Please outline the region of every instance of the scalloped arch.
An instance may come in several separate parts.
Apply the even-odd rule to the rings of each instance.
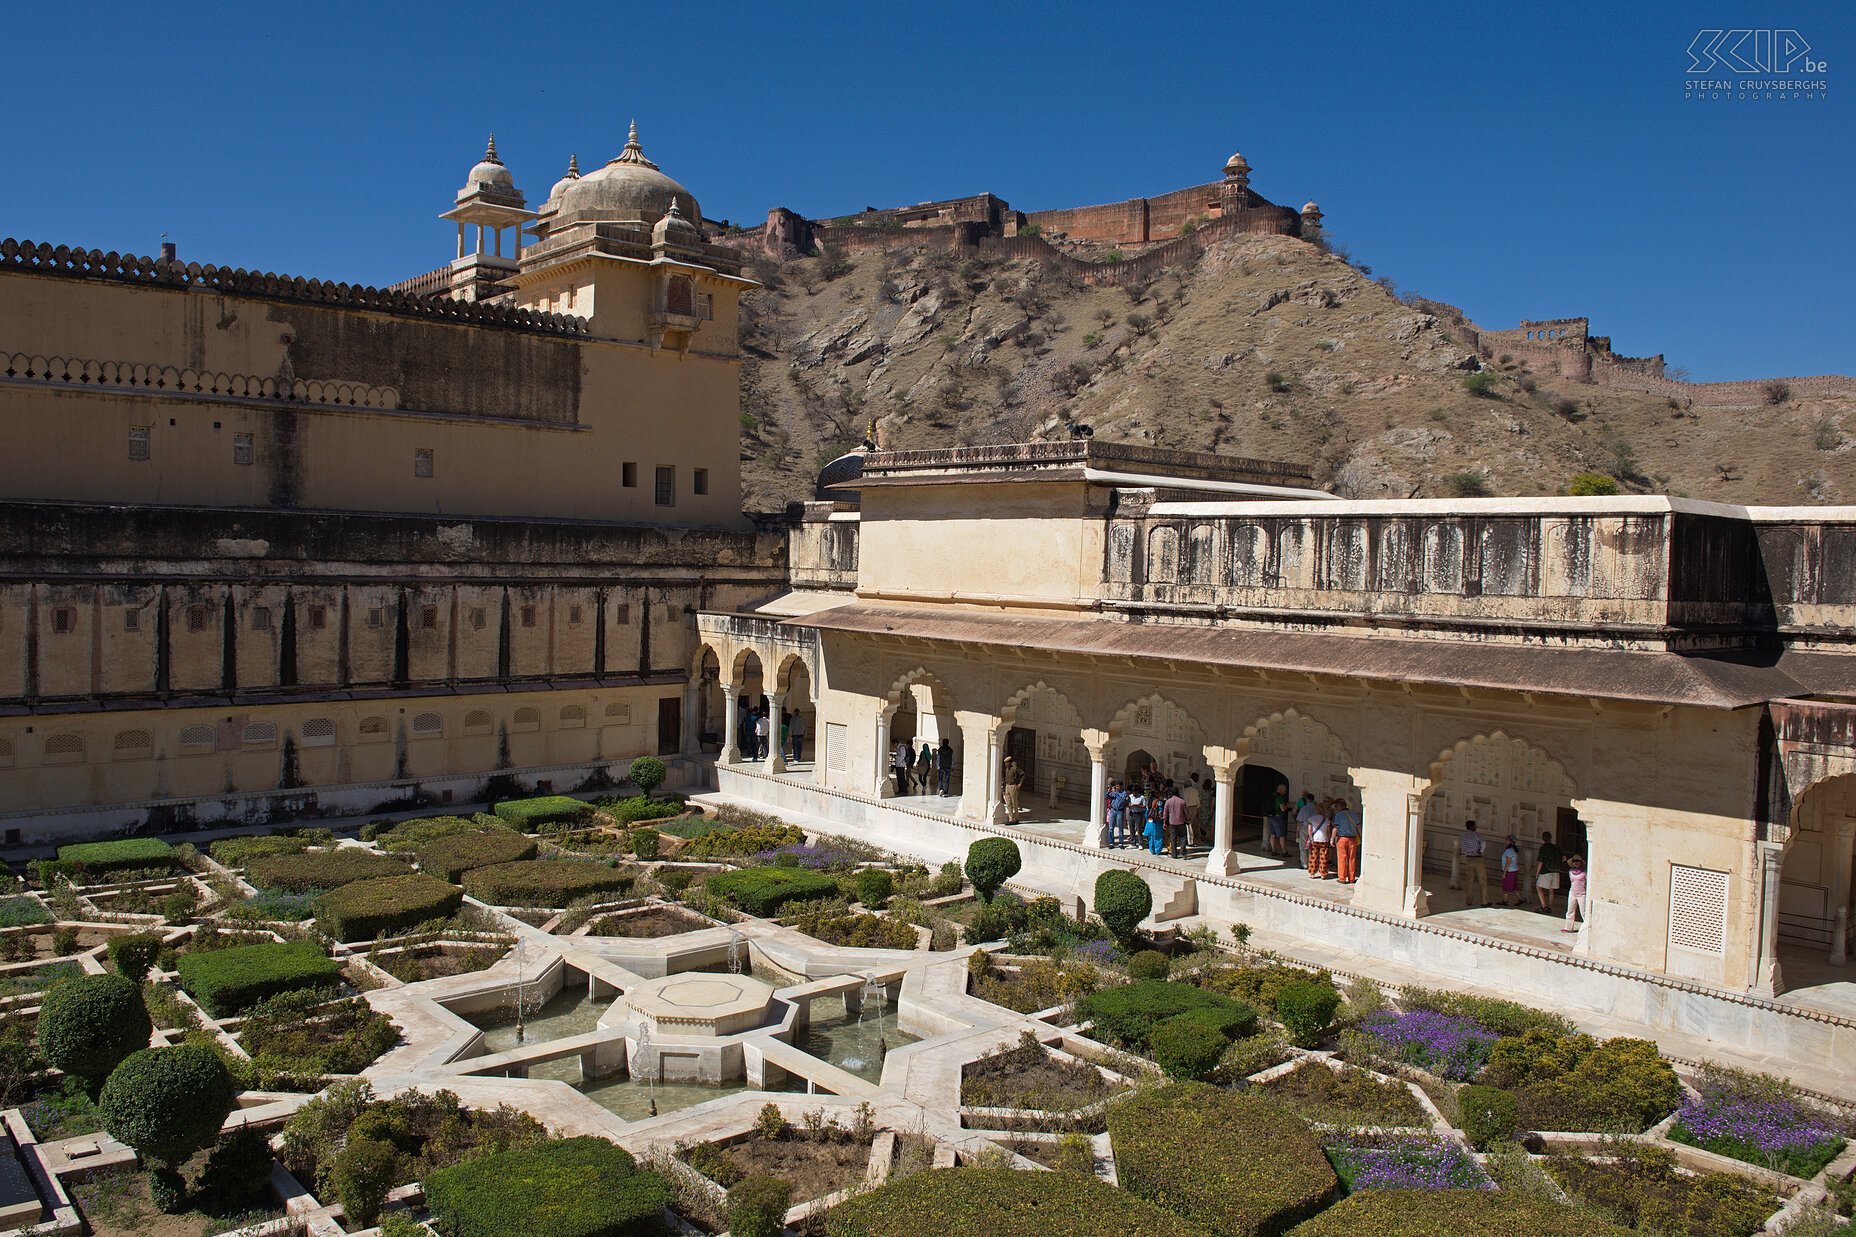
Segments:
[[[1008,698],[1000,710],[1001,717],[1007,720],[1014,720],[1019,707],[1026,703],[1033,695],[1041,691],[1049,692],[1061,702],[1065,712],[1064,723],[1081,729],[1083,724],[1079,710],[1066,693],[1043,680],[1040,680],[1021,689]]]
[[[1431,789],[1447,778],[1446,770],[1455,757],[1478,745],[1486,743],[1509,745],[1523,752],[1537,752],[1546,758],[1552,768],[1558,771],[1562,784],[1561,794],[1568,799],[1577,797],[1577,786],[1561,762],[1546,749],[1527,740],[1510,735],[1500,728],[1490,732],[1477,734],[1442,749],[1430,766]]]
[[[918,666],[897,677],[885,695],[885,712],[891,712],[900,706],[905,690],[918,683],[927,685],[936,696],[937,708],[954,708],[954,696],[942,680],[924,666]]]
[[[1319,719],[1298,710],[1293,705],[1284,709],[1261,718],[1244,729],[1241,739],[1247,744],[1259,734],[1273,726],[1298,720],[1309,721],[1327,734],[1339,739],[1341,733]],[[1345,763],[1352,765],[1352,753],[1343,740],[1341,749],[1345,757]]]
[[[1202,745],[1206,741],[1203,727],[1190,711],[1162,693],[1152,693],[1128,702],[1114,716],[1107,729],[1112,740],[1122,738],[1136,710],[1145,705],[1172,705],[1181,709],[1191,726],[1195,741]]]

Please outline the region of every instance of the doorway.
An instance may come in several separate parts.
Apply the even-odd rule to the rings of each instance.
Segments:
[[[1278,770],[1266,765],[1245,764],[1240,768],[1241,780],[1237,822],[1243,829],[1253,831],[1260,836],[1264,827],[1264,819],[1270,812],[1277,787],[1289,784],[1289,779]]]
[[[1563,853],[1569,857],[1575,853],[1589,860],[1586,824],[1579,817],[1573,808],[1561,806],[1557,809],[1556,828],[1557,841]]]
[[[682,718],[681,709],[682,701],[680,697],[663,697],[659,699],[657,738],[657,755],[662,756],[680,754],[682,737]]]
[[[1034,787],[1036,783],[1036,746],[1037,732],[1031,728],[1015,727],[1007,732],[1004,754],[1015,762],[1024,773],[1026,787]]]

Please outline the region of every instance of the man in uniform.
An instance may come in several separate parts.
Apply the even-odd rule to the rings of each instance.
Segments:
[[[1015,823],[1020,811],[1019,802],[1020,790],[1024,781],[1024,772],[1012,757],[1006,756],[1003,763],[1003,793],[1008,823]]]

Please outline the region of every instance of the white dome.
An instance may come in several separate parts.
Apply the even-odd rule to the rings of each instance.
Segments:
[[[498,158],[492,133],[484,158],[470,170],[465,184],[458,194],[460,199],[468,195],[485,191],[502,196],[520,197],[509,170]]]
[[[634,122],[625,151],[601,168],[561,187],[558,209],[561,218],[576,216],[611,222],[642,222],[653,225],[667,213],[673,201],[680,202],[684,218],[693,222],[702,218],[698,202],[687,188],[658,170],[656,165],[644,157]]]

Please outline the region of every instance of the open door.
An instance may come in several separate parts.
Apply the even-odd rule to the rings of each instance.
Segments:
[[[659,699],[657,738],[657,755],[662,756],[680,754],[682,741],[681,697],[664,697]]]

